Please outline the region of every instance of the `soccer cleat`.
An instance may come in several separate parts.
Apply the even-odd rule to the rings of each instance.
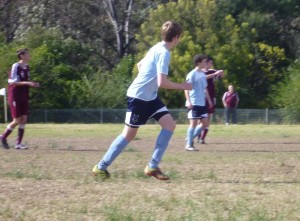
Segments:
[[[94,176],[98,176],[98,175],[103,179],[111,178],[110,177],[110,175],[108,171],[106,170],[102,170],[98,169],[98,165],[97,166],[96,164],[92,170]]]
[[[185,142],[187,146],[188,145],[187,142],[188,142],[188,138],[185,138]],[[192,141],[192,145],[194,145],[194,141]]]
[[[187,145],[186,147],[185,145],[185,150],[188,151],[200,151],[193,146]]]
[[[2,136],[0,136],[0,138],[2,145],[3,148],[8,149],[10,148],[7,142],[7,140],[2,138]]]
[[[169,177],[167,175],[163,174],[159,168],[151,168],[148,166],[146,166],[144,170],[144,174],[148,176],[152,176],[160,180],[169,180]]]
[[[15,149],[28,149],[28,147],[22,144],[16,144],[15,147]]]
[[[203,144],[205,144],[205,140],[204,140],[200,138],[199,140],[198,138],[198,143]]]

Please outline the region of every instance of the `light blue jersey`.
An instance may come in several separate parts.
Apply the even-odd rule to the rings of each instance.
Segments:
[[[159,42],[150,49],[142,60],[142,64],[139,70],[139,73],[126,92],[128,97],[137,98],[146,101],[154,100],[157,96],[158,89],[157,78],[157,74],[164,74],[168,75],[168,72],[170,60],[170,51],[166,47],[165,42]]]
[[[187,75],[186,80],[188,83],[192,83],[193,89],[189,91],[189,93],[190,101],[192,105],[205,106],[206,104],[206,99],[205,90],[207,86],[207,81],[205,73],[201,71],[194,69]],[[186,104],[187,106],[187,102],[186,100]]]

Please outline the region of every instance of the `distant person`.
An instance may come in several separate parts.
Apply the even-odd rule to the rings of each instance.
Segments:
[[[30,81],[29,63],[30,59],[29,49],[25,48],[17,51],[17,55],[19,62],[13,64],[9,75],[8,82],[8,102],[10,106],[11,114],[13,121],[9,124],[4,132],[0,137],[1,142],[3,147],[6,149],[10,148],[7,142],[7,138],[11,133],[17,125],[19,125],[17,138],[15,146],[16,149],[28,149],[22,142],[29,112],[29,87],[39,87],[39,83]]]
[[[165,105],[161,101],[157,94],[159,87],[169,89],[192,90],[192,84],[186,82],[182,83],[174,83],[168,79],[169,66],[171,53],[170,50],[174,48],[180,42],[183,30],[177,22],[171,21],[166,21],[161,28],[161,33],[162,41],[156,44],[148,51],[146,55],[138,64],[138,69],[139,73],[127,91],[128,105],[125,122],[125,126],[123,132],[114,140],[101,160],[96,164],[92,170],[94,175],[98,175],[105,179],[111,177],[107,169],[111,164],[120,154],[132,139],[136,136],[139,126],[145,125],[148,119],[153,118],[160,124],[162,128],[158,136],[151,159],[144,169],[145,175],[152,176],[160,180],[166,180],[170,179],[158,167],[167,148],[176,126],[174,121]]]
[[[206,97],[206,105],[208,113],[208,123],[207,127],[203,127],[201,124],[196,127],[201,127],[201,132],[198,136],[198,143],[202,143],[203,144],[205,143],[205,139],[209,130],[209,127],[212,116],[215,112],[216,104],[216,98],[215,81],[224,77],[224,73],[223,70],[219,70],[213,69],[212,68],[214,65],[214,61],[212,57],[208,56],[207,57],[207,63],[206,67],[201,70],[205,73],[207,80],[207,89],[210,97],[213,104],[213,105],[210,109],[209,106],[208,100]]]
[[[187,109],[188,107],[188,118],[190,122],[189,126],[187,130],[187,136],[185,149],[188,151],[199,151],[194,146],[194,139],[200,131],[195,131],[199,121],[200,121],[203,127],[207,129],[208,123],[208,116],[206,104],[206,98],[207,98],[209,106],[207,107],[212,108],[213,104],[207,90],[207,81],[206,76],[202,69],[206,68],[207,58],[205,55],[196,55],[193,59],[194,65],[194,69],[187,74],[186,81],[193,84],[193,90],[185,90],[186,104]]]
[[[237,122],[237,115],[236,110],[238,106],[239,102],[239,97],[237,93],[235,92],[233,84],[228,86],[228,91],[223,94],[222,100],[225,110],[225,116],[226,124],[227,126],[230,122],[230,117],[232,121],[232,124],[236,124]]]

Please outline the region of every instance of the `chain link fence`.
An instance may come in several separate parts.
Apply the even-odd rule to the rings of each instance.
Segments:
[[[125,118],[126,109],[64,109],[58,110],[31,110],[29,117],[29,122],[32,123],[123,123]],[[273,109],[237,109],[237,118],[238,124],[283,124],[283,112],[279,110]],[[184,124],[188,123],[186,109],[169,109],[171,114],[178,124]],[[219,124],[225,124],[224,115],[224,109],[220,108],[221,109],[217,109],[212,119],[212,123]],[[151,119],[148,123],[155,123],[155,121]]]

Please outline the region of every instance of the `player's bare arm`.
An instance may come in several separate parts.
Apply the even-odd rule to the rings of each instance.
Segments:
[[[205,90],[205,94],[208,102],[209,108],[212,108],[213,106],[213,104],[209,94],[207,88]]]
[[[38,87],[41,85],[37,82],[27,81],[23,81],[19,82],[11,83],[17,86],[25,86],[26,85],[32,87]]]
[[[206,75],[206,79],[210,79],[216,77],[218,77],[223,78],[224,76],[224,71],[222,70],[218,70],[214,73]]]
[[[193,106],[190,100],[189,94],[189,90],[184,90],[185,97],[187,101],[187,108],[192,109]]]
[[[227,106],[225,100],[225,96],[223,96],[222,101],[224,107],[226,107]]]
[[[157,75],[157,83],[159,87],[167,89],[173,89],[188,90],[192,90],[192,84],[190,83],[185,82],[183,83],[176,83],[169,80],[166,74],[162,74],[162,73]]]

